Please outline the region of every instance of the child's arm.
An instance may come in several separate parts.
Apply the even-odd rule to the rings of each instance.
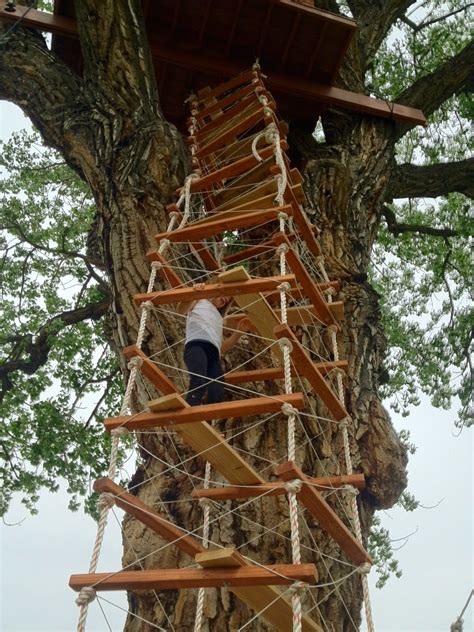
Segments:
[[[187,315],[195,306],[199,299],[196,300],[178,303],[176,308],[176,312],[181,315]],[[193,289],[197,290],[201,290],[205,288],[205,283],[194,284]]]
[[[237,327],[237,331],[233,331],[228,337],[223,340],[221,347],[221,353],[223,354],[232,349],[242,336],[244,332],[249,331],[251,324],[249,318],[244,318],[239,321]]]

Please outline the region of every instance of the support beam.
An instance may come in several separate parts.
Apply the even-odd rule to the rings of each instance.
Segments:
[[[231,385],[247,382],[268,381],[273,381],[279,379],[284,379],[284,370],[282,366],[277,368],[261,369],[242,371],[232,371],[224,375],[225,383]],[[321,372],[324,377],[336,368],[346,371],[348,364],[346,359],[341,361],[314,363],[314,367]],[[293,366],[291,370],[293,378],[297,375]]]
[[[251,567],[196,569],[168,569],[148,571],[127,571],[71,575],[69,585],[76,592],[87,586],[92,586],[98,591],[128,590],[126,591],[177,590],[189,588],[258,586],[267,585],[289,585],[296,581],[301,581],[313,584],[317,581],[316,567],[312,564],[280,564],[263,567]]]
[[[273,586],[250,587],[230,588],[233,593],[270,625],[272,630],[280,632],[287,632],[292,629],[293,616],[291,602],[279,589]],[[196,556],[196,561],[202,568],[232,568],[249,566],[249,561],[234,549],[226,548],[206,552]],[[303,614],[302,619],[302,632],[324,632],[308,615]]]
[[[261,497],[284,495],[288,493],[286,484],[282,482],[272,482],[253,486],[231,486],[203,489],[194,489],[190,495],[194,498],[207,498],[216,501],[243,499],[253,497]],[[365,478],[363,474],[349,475],[314,478],[306,477],[306,482],[319,491],[324,492],[347,485],[351,485],[358,489],[365,489]]]
[[[134,302],[138,305],[149,300],[155,305],[172,304],[187,302],[220,296],[230,296],[235,297],[243,295],[275,290],[283,282],[288,282],[296,288],[296,284],[294,275],[282,275],[284,276],[264,277],[243,282],[208,284],[202,289],[188,288],[184,288],[160,292],[137,294],[134,297]]]
[[[178,548],[194,558],[198,554],[206,550],[197,540],[185,531],[159,515],[152,509],[135,496],[125,490],[108,478],[102,478],[95,481],[93,487],[95,492],[112,494],[114,496],[115,504],[127,513],[133,516],[141,522]]]
[[[307,478],[299,468],[290,461],[277,467],[276,473],[282,480],[286,482],[298,479],[304,482],[300,491],[296,494],[298,499],[310,512],[318,521],[321,526],[339,545],[349,559],[356,564],[373,563],[372,559],[362,546],[328,504],[315,487],[311,486]]]
[[[124,427],[130,430],[139,430],[148,428],[168,426],[172,428],[176,425],[213,420],[276,413],[281,409],[283,403],[289,403],[298,409],[304,409],[304,397],[301,392],[289,395],[281,394],[275,397],[265,396],[240,400],[191,407],[169,412],[151,413],[141,413],[133,415],[113,417],[105,419],[104,424],[106,430],[110,431],[116,428]]]
[[[139,370],[160,392],[166,395],[179,392],[178,388],[170,378],[155,364],[135,345],[131,345],[122,350],[123,355],[128,359],[135,357],[140,357],[143,362]]]
[[[328,384],[319,370],[314,365],[311,359],[287,324],[282,324],[275,328],[274,332],[277,339],[286,338],[292,343],[292,349],[290,354],[297,373],[308,381],[315,392],[322,400],[337,422],[349,416],[336,394]]]
[[[325,300],[321,292],[311,277],[306,268],[296,253],[291,247],[291,243],[284,233],[279,233],[273,237],[275,244],[287,246],[286,259],[292,271],[304,290],[305,294],[309,299],[315,308],[317,316],[323,324],[327,325],[336,324],[336,321]]]

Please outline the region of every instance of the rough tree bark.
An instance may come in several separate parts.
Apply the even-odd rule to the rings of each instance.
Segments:
[[[152,235],[165,227],[164,206],[170,202],[187,169],[187,155],[177,131],[163,119],[138,1],[118,0],[81,0],[75,4],[84,59],[84,75],[81,79],[51,54],[40,34],[18,27],[3,46],[0,62],[0,97],[15,102],[28,114],[48,144],[54,146],[90,186],[97,204],[95,239],[109,278],[112,301],[112,341],[117,351],[136,340],[139,314],[130,297],[145,289],[149,272],[143,253],[153,245]],[[394,167],[394,145],[401,132],[394,123],[351,114],[327,113],[323,119],[327,143],[318,146],[296,121],[291,134],[292,150],[304,172],[309,212],[321,230],[321,241],[330,277],[342,280],[341,297],[345,304],[345,320],[341,340],[341,356],[349,359],[346,406],[356,422],[350,440],[355,470],[365,473],[369,486],[359,498],[364,537],[369,531],[374,510],[392,506],[405,487],[407,456],[377,395],[386,344],[381,327],[377,293],[367,283],[367,270],[383,204],[390,194],[390,180]],[[193,455],[171,435],[141,435],[141,464],[132,484],[142,500],[191,530],[202,523],[201,506],[192,503],[160,504],[160,500],[171,501],[186,497],[192,487],[188,475],[203,476],[204,461],[192,458],[181,471],[168,471],[166,465]],[[287,538],[288,530],[286,500],[272,498],[249,506],[214,523],[210,539],[229,545],[254,540],[242,552],[266,563],[290,560],[289,540],[261,531],[260,522]],[[342,74],[344,87],[362,90],[366,65],[393,22],[411,2],[387,2],[373,14],[370,2],[349,2],[362,21],[358,40],[349,53]],[[158,537],[128,516],[124,520],[124,565],[136,564],[137,556],[143,559],[143,568],[171,567],[190,563],[171,546],[152,554],[161,545]],[[360,622],[361,592],[359,575],[355,575],[332,594],[321,591],[319,612],[329,630],[336,632],[352,631]],[[344,472],[341,440],[334,423],[320,429],[310,422],[306,425],[318,456],[308,448],[300,448],[298,458],[304,470],[315,475]],[[278,418],[237,438],[237,446],[271,460],[283,459],[286,436],[285,422]],[[209,590],[206,606],[209,630],[235,630],[249,618],[248,610],[226,590]],[[195,591],[161,593],[160,598],[176,630],[193,630]],[[181,327],[165,316],[163,329],[152,319],[146,333],[144,352],[154,354],[182,338]],[[130,612],[164,627],[167,620],[154,594],[129,595]],[[304,548],[303,561],[316,561],[322,584],[342,577],[344,568],[331,558],[317,558]],[[312,536],[324,554],[339,558],[338,547],[311,521]],[[126,632],[136,632],[149,629],[139,618],[127,617]],[[162,356],[167,363],[180,365],[179,355],[169,351]],[[336,505],[341,516],[348,506],[343,497]],[[267,630],[264,624],[256,621],[247,630]],[[265,461],[248,457],[259,470]],[[239,354],[229,355],[229,365],[239,361]],[[235,421],[222,430],[240,427]],[[313,546],[307,532],[303,543]],[[320,339],[305,341],[318,347]]]

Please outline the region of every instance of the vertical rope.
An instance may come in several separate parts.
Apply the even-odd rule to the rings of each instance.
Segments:
[[[209,545],[210,515],[210,500],[206,498],[201,498],[200,502],[203,506],[203,532],[202,545],[207,549]],[[202,626],[204,609],[205,588],[199,588],[196,609],[196,617],[194,629],[194,632],[200,632]],[[208,460],[206,464],[203,488],[208,490],[211,471],[211,465]]]
[[[99,517],[94,545],[89,566],[89,575],[96,572],[107,523],[109,510],[114,503],[110,495],[102,494],[99,499]],[[126,415],[130,411],[132,394],[134,389],[139,368],[142,362],[141,358],[132,358],[128,365],[130,372],[120,411],[120,416]],[[85,632],[85,626],[87,618],[89,603],[95,599],[96,593],[95,589],[90,586],[81,589],[75,603],[80,607],[77,628],[77,632]],[[112,440],[107,477],[113,481],[116,475],[120,436],[127,434],[128,430],[124,427],[112,430]],[[136,343],[137,348],[142,347],[149,312],[154,305],[147,301],[142,304],[142,309]],[[186,180],[185,190],[177,202],[178,207],[185,201],[185,211],[180,226],[187,221],[190,213],[191,182],[197,175],[192,173]],[[153,290],[157,271],[162,264],[159,262],[152,262],[147,290],[147,294]],[[171,218],[167,228],[167,232],[173,230],[177,220],[177,213],[171,213]],[[169,246],[170,241],[165,239],[160,242],[158,253],[163,254]]]

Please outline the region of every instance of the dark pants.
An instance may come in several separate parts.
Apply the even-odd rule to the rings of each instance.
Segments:
[[[207,403],[210,404],[223,401],[224,397],[224,391],[223,376],[218,349],[212,343],[201,340],[193,340],[185,345],[184,356],[184,360],[190,374],[189,392],[186,398],[187,403],[192,406],[201,405],[207,391]],[[217,379],[221,382],[211,381]]]

